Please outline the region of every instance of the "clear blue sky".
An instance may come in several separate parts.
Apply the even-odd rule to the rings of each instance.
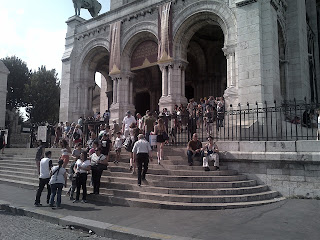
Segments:
[[[61,59],[64,51],[65,37],[67,26],[65,22],[67,19],[75,14],[72,0],[0,0],[0,58],[14,55],[25,61],[30,69],[35,70],[43,64],[49,69],[55,68],[58,73],[60,79],[61,67]],[[98,0],[102,6],[100,14],[109,11],[110,7],[110,0]],[[81,9],[81,17],[85,19],[92,18],[87,10]]]

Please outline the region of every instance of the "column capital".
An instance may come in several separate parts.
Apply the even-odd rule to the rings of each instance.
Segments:
[[[185,70],[187,66],[187,65],[190,63],[184,60],[178,59],[180,60],[174,60],[174,64],[179,68],[183,70]]]
[[[129,79],[129,80],[134,78],[134,77],[136,74],[130,71],[126,71],[128,72],[122,72],[120,75],[122,79]]]
[[[222,52],[223,51],[225,56],[227,57],[225,58],[229,58],[230,56],[234,56],[235,54],[236,45],[235,44],[233,45],[227,45],[222,48]]]

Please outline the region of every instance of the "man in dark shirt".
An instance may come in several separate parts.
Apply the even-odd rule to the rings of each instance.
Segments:
[[[189,141],[187,149],[188,160],[189,166],[192,166],[193,164],[193,157],[197,157],[195,156],[201,157],[202,153],[202,144],[198,139],[198,137],[196,133],[194,133],[191,141]]]

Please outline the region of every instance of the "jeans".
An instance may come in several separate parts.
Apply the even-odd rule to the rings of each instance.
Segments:
[[[57,195],[57,207],[60,207],[61,205],[61,196],[63,185],[63,183],[54,183],[56,184],[51,184],[51,190],[50,205],[53,206],[55,197],[56,193]]]
[[[83,195],[82,200],[86,200],[87,192],[86,184],[87,180],[87,173],[80,173],[81,174],[78,176],[76,181],[77,185],[76,196],[76,200],[79,200],[80,194],[80,190],[82,186],[83,191]]]
[[[137,156],[138,173],[138,184],[141,184],[141,180],[144,179],[148,169],[149,158],[149,154],[147,153],[138,153]],[[144,169],[142,173],[142,164]]]
[[[99,191],[101,178],[103,171],[99,170],[96,170],[92,169],[92,179],[94,191],[95,194],[99,194]]]
[[[39,178],[39,185],[36,196],[35,203],[36,204],[40,204],[40,202],[41,194],[45,186],[46,184],[47,186],[47,203],[49,203],[51,192],[51,188],[49,184],[50,178],[42,179],[44,178]]]
[[[193,156],[195,157],[203,157],[203,152],[200,152],[196,153],[193,155],[193,152],[189,150],[187,152],[188,159],[188,163],[191,164],[193,164]]]

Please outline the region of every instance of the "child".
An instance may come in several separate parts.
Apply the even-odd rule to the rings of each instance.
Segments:
[[[121,136],[121,132],[119,131],[115,134],[117,134],[117,136],[114,143],[114,146],[116,154],[116,158],[114,162],[116,164],[120,163],[119,162],[121,152],[121,148],[123,143],[123,137]]]
[[[73,195],[76,189],[76,177],[74,177],[75,172],[74,169],[75,163],[77,160],[77,159],[71,163],[69,170],[69,174],[68,175],[70,181],[71,179],[71,183],[72,182],[70,187],[67,193],[67,195],[71,196],[70,197],[70,200],[74,200],[74,199]]]

